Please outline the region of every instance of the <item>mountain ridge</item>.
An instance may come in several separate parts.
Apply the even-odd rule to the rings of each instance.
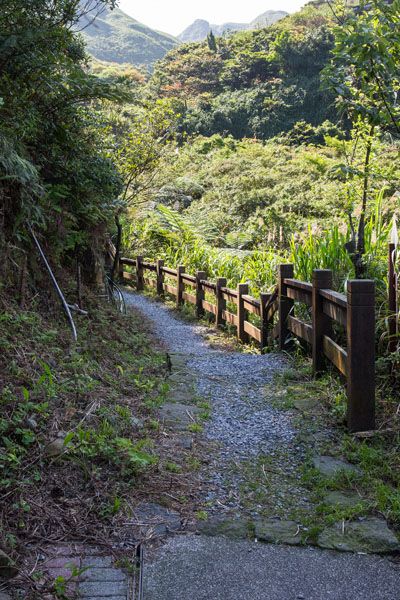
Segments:
[[[118,8],[112,9],[106,8],[93,20],[85,16],[80,24],[87,47],[88,52],[98,60],[117,63],[130,63],[136,66],[150,69],[155,62],[164,57],[167,52],[179,44],[178,40],[169,34],[152,29],[131,17]]]
[[[180,34],[177,37],[178,40],[185,43],[192,42],[199,42],[205,40],[208,34],[212,31],[215,35],[220,36],[228,32],[234,32],[255,29],[269,26],[288,15],[287,11],[274,10],[267,10],[248,23],[243,23],[227,22],[220,25],[214,24],[210,24],[206,19],[197,19]]]

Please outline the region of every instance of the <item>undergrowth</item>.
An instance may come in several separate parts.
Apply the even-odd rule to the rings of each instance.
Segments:
[[[26,567],[28,547],[77,540],[105,545],[111,542],[119,523],[126,521],[136,504],[144,499],[168,503],[167,493],[173,485],[179,497],[180,482],[185,475],[161,433],[155,410],[164,402],[168,389],[166,356],[151,338],[140,318],[131,313],[126,316],[118,315],[111,306],[102,304],[93,296],[85,299],[88,316],[77,316],[79,337],[77,345],[72,342],[70,332],[61,317],[41,314],[40,307],[35,305],[23,311],[11,303],[0,316],[0,434],[0,489],[2,497],[0,519],[0,545],[14,561],[20,573],[14,583],[26,589],[26,598],[40,598],[45,588]],[[183,471],[188,471],[183,458]]]

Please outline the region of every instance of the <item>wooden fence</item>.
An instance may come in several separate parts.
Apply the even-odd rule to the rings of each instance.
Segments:
[[[248,284],[239,284],[236,290],[226,288],[226,279],[218,278],[216,282],[207,281],[205,272],[200,271],[193,275],[187,274],[183,265],[174,270],[165,266],[161,259],[154,263],[145,262],[141,256],[134,260],[125,258],[120,260],[119,275],[122,281],[134,282],[139,291],[147,287],[153,288],[160,297],[167,293],[174,298],[178,307],[188,302],[193,305],[199,318],[208,313],[214,315],[216,325],[229,324],[235,327],[239,341],[256,340],[262,349],[267,347],[273,339],[278,339],[280,350],[290,350],[296,337],[312,352],[313,369],[315,374],[322,372],[328,362],[333,364],[347,381],[347,420],[350,431],[364,431],[374,429],[375,425],[375,283],[369,280],[348,280],[346,296],[332,290],[332,272],[328,270],[314,270],[312,284],[293,279],[293,265],[288,264],[280,265],[277,290],[272,294],[261,293],[259,299],[249,296]],[[125,269],[134,267],[133,273]]]

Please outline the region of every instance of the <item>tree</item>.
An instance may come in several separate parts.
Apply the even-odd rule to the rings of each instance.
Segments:
[[[207,40],[208,48],[213,52],[217,52],[218,48],[217,49],[217,44],[216,39],[212,30],[211,29],[207,36]]]
[[[115,222],[117,230],[116,247],[116,253],[112,273],[113,278],[118,264],[123,231],[120,216],[127,209],[137,207],[147,202],[152,189],[158,166],[168,146],[175,138],[180,116],[177,102],[169,99],[164,99],[151,103],[143,102],[141,106],[134,106],[129,109],[124,108],[123,114],[119,113],[114,117],[113,129],[110,141],[110,158],[112,157],[124,182],[123,187],[119,200],[119,207],[115,215]]]
[[[95,115],[93,106],[105,99],[120,102],[129,98],[123,87],[105,82],[87,72],[88,58],[80,35],[74,29],[84,14],[89,19],[106,6],[113,8],[114,0],[31,0],[3,0],[0,15],[0,165],[0,212],[2,216],[0,237],[7,248],[9,242],[28,246],[27,222],[42,230],[48,250],[57,261],[69,260],[74,253],[101,244],[102,232],[115,211],[114,203],[121,189],[121,179],[106,151],[100,120]]]
[[[365,142],[365,153],[363,171],[363,188],[357,234],[349,245],[357,276],[362,276],[362,257],[365,251],[365,225],[369,194],[371,157],[374,135],[380,130],[387,131],[395,135],[400,135],[400,104],[398,100],[400,89],[400,0],[394,0],[391,4],[384,0],[374,0],[368,4],[363,0],[357,9],[351,9],[351,13],[337,13],[339,22],[335,30],[335,43],[330,65],[326,68],[325,75],[329,85],[336,92],[338,105],[354,123],[365,124],[360,128]]]

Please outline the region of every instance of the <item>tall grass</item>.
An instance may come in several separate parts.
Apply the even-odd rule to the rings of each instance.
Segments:
[[[207,241],[209,237],[203,223],[198,227],[187,221],[183,215],[167,207],[160,205],[144,219],[129,223],[125,229],[124,246],[129,255],[142,254],[151,259],[162,258],[168,266],[175,267],[183,264],[187,271],[193,274],[198,270],[205,271],[210,279],[225,277],[229,286],[233,287],[242,282],[248,282],[252,294],[257,294],[261,291],[268,291],[276,285],[278,268],[279,263],[290,262],[294,264],[295,277],[304,281],[311,281],[313,269],[329,269],[333,271],[334,288],[343,292],[347,279],[354,277],[354,267],[346,248],[346,243],[349,239],[349,232],[335,224],[326,230],[315,230],[310,226],[306,234],[297,239],[293,237],[287,251],[271,248],[242,252],[232,249],[215,248]],[[365,244],[366,248],[365,261],[367,275],[377,281],[378,288],[383,294],[386,290],[387,274],[387,245],[389,233],[389,224],[384,221],[382,214],[382,201],[384,189],[377,196],[365,230]]]
[[[334,287],[337,289],[343,289],[345,281],[349,278],[354,276],[354,267],[345,246],[348,239],[347,234],[340,232],[338,226],[334,225],[330,230],[318,234],[314,233],[310,227],[306,236],[298,243],[293,237],[290,243],[290,260],[294,265],[295,274],[296,278],[306,281],[311,281],[313,269],[329,269],[333,271],[334,281]]]

